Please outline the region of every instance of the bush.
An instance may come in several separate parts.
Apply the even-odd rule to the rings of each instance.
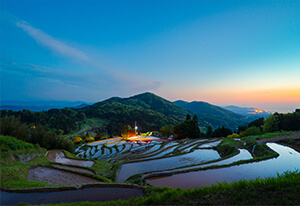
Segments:
[[[77,136],[77,138],[76,136],[73,142],[76,143],[80,143],[82,140],[82,138],[81,138]]]
[[[248,128],[239,135],[242,137],[244,137],[254,135],[259,135],[263,133],[261,132],[260,128],[253,126]]]

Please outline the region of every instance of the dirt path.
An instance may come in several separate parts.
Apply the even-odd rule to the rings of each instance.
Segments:
[[[46,157],[50,160],[49,161],[60,163],[61,163],[69,165],[77,165],[87,167],[91,167],[94,163],[94,161],[88,160],[82,160],[72,159],[65,157],[65,155],[63,151],[55,150],[50,150],[46,153]]]
[[[259,140],[256,141],[259,143],[275,142],[276,142],[280,140],[289,139],[296,139],[300,138],[300,132],[294,132],[290,135],[286,135],[282,134],[276,136],[272,138],[263,139]]]
[[[64,171],[57,169],[45,167],[36,167],[38,168],[31,169],[29,170],[27,178],[29,180],[33,180],[38,181],[40,182],[45,181],[50,184],[61,185],[79,185],[86,184],[94,182],[99,182],[98,180],[88,177],[70,172]]]

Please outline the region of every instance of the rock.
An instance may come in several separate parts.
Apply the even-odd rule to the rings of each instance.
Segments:
[[[20,162],[25,163],[26,163],[32,160],[36,157],[38,156],[42,156],[45,154],[40,153],[39,154],[35,154],[21,155],[18,156]]]

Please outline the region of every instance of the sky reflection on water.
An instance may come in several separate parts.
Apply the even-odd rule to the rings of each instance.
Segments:
[[[277,173],[282,174],[283,172],[288,170],[293,171],[296,169],[300,170],[300,153],[291,148],[274,143],[267,143],[268,147],[280,154],[279,157],[263,161],[240,165],[217,169],[212,169],[201,171],[191,172],[174,175],[166,177],[154,178],[147,179],[146,181],[150,184],[154,186],[166,186],[174,188],[178,187],[184,189],[202,186],[209,185],[224,181],[230,182],[235,181],[242,179],[254,179],[259,177],[263,178],[270,177],[276,177]]]

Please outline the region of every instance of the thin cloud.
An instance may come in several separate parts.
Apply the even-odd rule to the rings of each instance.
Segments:
[[[27,85],[29,92],[32,87],[37,88],[35,85],[39,85],[39,90],[34,93],[41,98],[68,99],[81,96],[80,100],[90,100],[95,101],[102,97],[109,97],[113,95],[124,95],[137,93],[147,91],[152,91],[157,89],[161,86],[161,82],[152,80],[133,74],[117,71],[111,68],[104,68],[97,59],[78,49],[70,46],[60,41],[41,30],[32,26],[31,24],[23,20],[17,18],[6,12],[7,13],[0,15],[5,17],[5,21],[19,28],[20,28],[42,46],[47,48],[53,52],[57,53],[72,60],[79,60],[87,69],[80,73],[73,71],[72,72],[45,67],[33,64],[27,64],[8,62],[2,62],[1,70],[6,71],[6,74],[16,74],[26,76],[28,76],[34,80],[35,84]]]
[[[62,55],[73,58],[88,62],[90,61],[89,57],[83,52],[75,48],[69,46],[57,40],[51,36],[47,34],[41,30],[35,28],[25,21],[21,20],[17,20],[19,21],[16,21],[16,26],[20,28],[21,28],[39,43],[47,47],[51,50],[59,53]]]

